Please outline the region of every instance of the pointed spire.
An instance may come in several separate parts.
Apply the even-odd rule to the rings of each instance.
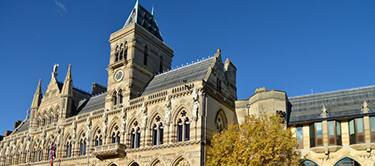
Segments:
[[[217,58],[219,58],[221,55],[221,49],[219,47],[216,51],[215,55],[213,55]]]
[[[56,80],[56,76],[57,78],[59,64],[54,64],[52,73],[51,74],[51,78]]]
[[[36,90],[34,94],[33,100],[32,103],[31,108],[34,109],[38,108],[41,102],[42,97],[42,93],[41,80],[39,80],[38,83]]]
[[[61,96],[72,96],[73,88],[72,80],[71,71],[71,64],[68,65],[67,73],[65,78],[64,83],[61,94],[63,95]]]

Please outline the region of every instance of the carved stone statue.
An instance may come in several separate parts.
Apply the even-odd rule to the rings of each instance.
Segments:
[[[193,99],[193,101],[198,101],[199,97],[198,93],[196,89],[197,88],[194,88],[192,93]]]
[[[121,132],[124,133],[125,132],[126,124],[126,119],[127,117],[125,108],[122,108],[121,115]]]
[[[88,118],[86,121],[86,137],[88,138],[90,134],[92,123],[90,119]]]
[[[197,91],[194,87],[192,94],[193,98],[193,104],[192,117],[195,121],[198,120],[199,106],[200,105],[199,102],[199,96]]]
[[[147,118],[147,108],[144,102],[141,108],[141,126],[142,128],[146,128],[148,116]]]
[[[108,115],[107,112],[105,112],[102,117],[103,119],[102,126],[102,130],[104,134],[105,136],[107,132],[108,119]]]
[[[57,130],[56,145],[59,146],[60,144],[60,140],[63,133],[62,127],[60,126],[58,126]]]
[[[72,139],[74,142],[76,138],[76,134],[77,126],[74,120],[72,124],[73,127],[71,135],[72,135]]]
[[[166,125],[169,125],[171,120],[172,106],[171,97],[168,97],[168,99],[165,105],[165,121]]]

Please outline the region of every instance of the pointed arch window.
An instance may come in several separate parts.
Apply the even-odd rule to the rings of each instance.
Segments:
[[[122,60],[123,58],[123,44],[120,45],[119,56],[119,60]]]
[[[155,121],[152,128],[152,145],[159,145],[163,144],[164,131],[163,122],[162,124],[160,116],[157,116],[155,119]]]
[[[120,132],[118,126],[116,125],[113,130],[111,137],[112,137],[112,143],[114,144],[115,143],[119,144],[120,142]]]
[[[72,147],[73,149],[72,145],[71,138],[69,135],[68,141],[67,141],[65,146],[66,146],[65,156],[69,158],[72,156]]]
[[[80,146],[79,153],[80,156],[85,155],[86,155],[86,149],[87,141],[85,137],[85,134],[83,134],[79,142]]]
[[[124,57],[123,56],[124,60],[127,60],[128,50],[127,42],[125,42],[123,51]]]
[[[139,127],[137,122],[135,122],[132,129],[131,130],[131,136],[130,140],[131,148],[139,148],[140,146],[141,136],[140,127]]]
[[[115,62],[118,62],[119,60],[119,46],[116,46],[115,51]]]
[[[123,96],[121,88],[118,93],[118,103],[121,104],[123,103]]]
[[[113,105],[117,105],[117,93],[115,90],[112,95],[112,99]]]
[[[180,117],[177,121],[177,141],[180,142],[185,141],[189,141],[190,139],[190,123],[189,119],[186,115],[186,111],[182,111],[180,115]]]
[[[95,133],[94,142],[95,140],[94,145],[97,146],[101,146],[103,142],[102,136],[103,137],[101,133],[101,130],[100,129]]]

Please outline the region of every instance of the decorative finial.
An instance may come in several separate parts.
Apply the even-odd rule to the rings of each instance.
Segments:
[[[364,100],[362,107],[362,112],[364,113],[368,113],[369,111],[368,104],[366,100]]]
[[[59,64],[54,64],[52,73],[52,77],[55,78],[57,77]]]
[[[151,15],[154,15],[154,6],[152,6]]]
[[[328,117],[328,112],[325,105],[323,104],[321,112],[321,116],[324,118]]]

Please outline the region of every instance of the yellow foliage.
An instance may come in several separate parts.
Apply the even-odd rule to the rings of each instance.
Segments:
[[[238,125],[232,125],[228,127],[228,129],[216,134],[211,141],[211,144],[208,149],[207,165],[210,166],[257,166],[261,165],[268,166],[282,166],[299,165],[298,156],[295,150],[297,146],[296,140],[292,135],[289,129],[286,129],[280,118],[277,116],[273,116],[269,117],[265,116],[258,117],[252,116],[248,116],[244,124]]]

